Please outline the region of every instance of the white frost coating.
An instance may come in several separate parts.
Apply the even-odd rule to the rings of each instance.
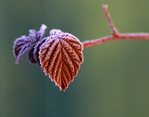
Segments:
[[[49,34],[51,35],[49,36],[56,36],[57,38],[61,38],[61,34],[64,33],[59,29],[52,29]]]
[[[41,27],[41,29],[45,30],[47,27],[45,24],[42,24]]]

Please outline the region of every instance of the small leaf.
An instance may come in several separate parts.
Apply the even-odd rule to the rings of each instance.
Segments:
[[[22,56],[31,46],[31,38],[28,36],[21,36],[21,37],[16,39],[14,43],[13,50],[14,55],[16,58],[16,62],[14,63],[19,64],[20,60],[21,60]]]
[[[40,31],[37,31],[34,29],[29,30],[29,35],[34,41],[38,41],[41,40],[44,34],[47,27],[46,25],[42,24],[39,30]]]
[[[66,90],[66,89],[70,83],[71,82],[75,79],[74,78],[77,74],[80,67],[80,65],[83,61],[83,56],[82,52],[83,50],[83,46],[79,39],[71,34],[67,33],[63,33],[63,32],[59,30],[53,29],[52,31],[51,29],[50,35],[42,45],[41,45],[39,53],[39,57],[41,66],[43,69],[46,75],[49,75],[50,79],[55,82],[55,84],[59,86],[60,90]]]
[[[36,48],[32,47],[28,54],[28,58],[30,63],[33,64],[37,63],[36,57],[34,51],[34,49]]]
[[[32,64],[36,64],[36,63],[40,64],[39,59],[39,50],[41,45],[45,42],[46,38],[42,39],[42,40],[37,42],[31,49],[28,54],[28,58],[30,63]]]

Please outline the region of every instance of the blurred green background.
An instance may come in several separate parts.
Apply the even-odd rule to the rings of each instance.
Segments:
[[[24,55],[20,65],[15,65],[15,58],[12,52],[13,41],[22,35],[28,35],[28,29],[34,29],[38,30],[42,24],[46,24],[48,26],[45,37],[47,36],[50,30],[54,28],[60,29],[63,31],[72,33],[82,41],[98,38],[104,36],[110,35],[110,29],[102,9],[102,4],[108,4],[110,13],[114,23],[120,32],[149,32],[149,0],[91,0],[32,0],[0,0],[0,77],[0,117],[149,117],[149,41],[144,40],[126,41],[114,41],[90,47],[84,49],[84,62],[82,65],[78,75],[65,92],[59,90],[51,80],[43,73],[38,65],[30,65],[27,59],[27,54]]]

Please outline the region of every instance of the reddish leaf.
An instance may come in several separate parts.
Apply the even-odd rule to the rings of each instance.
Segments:
[[[41,45],[39,53],[39,57],[41,66],[43,69],[46,75],[49,75],[50,79],[55,82],[55,84],[59,86],[60,90],[66,90],[67,86],[68,88],[69,83],[73,81],[75,76],[76,76],[80,67],[80,65],[83,61],[83,56],[82,52],[83,50],[83,46],[79,39],[71,34],[67,33],[63,33],[62,31],[54,29],[50,32],[50,36],[48,37],[47,38],[45,42]]]

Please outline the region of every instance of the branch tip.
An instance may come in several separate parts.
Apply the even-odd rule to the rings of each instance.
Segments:
[[[114,25],[114,24],[111,18],[110,14],[108,10],[108,5],[103,5],[103,10],[107,19],[111,29],[112,33],[112,34],[114,37],[118,37],[119,36],[119,32],[118,31]]]
[[[103,4],[102,7],[103,9],[107,9],[108,7],[108,5],[107,4]]]

